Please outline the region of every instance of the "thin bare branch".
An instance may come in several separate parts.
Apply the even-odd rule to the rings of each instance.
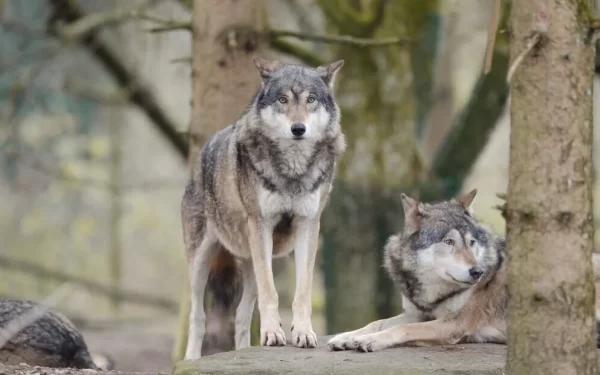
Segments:
[[[80,38],[90,32],[111,24],[121,22],[129,19],[136,18],[144,19],[147,17],[143,12],[153,3],[149,2],[144,2],[139,5],[131,8],[118,8],[100,12],[96,12],[85,16],[65,26],[61,27],[60,31],[62,40],[71,41]]]
[[[526,56],[535,46],[540,40],[541,36],[541,32],[535,32],[529,39],[524,50],[517,56],[509,68],[507,75],[507,83],[511,83],[510,82],[516,70]]]
[[[500,21],[501,11],[501,0],[494,0],[494,4],[488,30],[487,46],[485,58],[484,75],[487,75],[491,69],[496,37]]]
[[[183,158],[187,158],[188,144],[178,136],[178,127],[164,110],[150,89],[144,85],[140,78],[130,69],[126,65],[108,45],[107,46],[93,28],[82,37],[82,44],[91,52],[113,77],[122,89],[126,89],[130,93],[129,100],[143,111],[163,135],[170,142]],[[65,0],[50,0],[55,14],[54,18],[70,24],[86,17],[75,1]]]
[[[280,30],[274,29],[261,32],[254,30],[245,29],[244,32],[253,32],[260,36],[270,39],[284,38],[289,37],[301,40],[319,42],[330,44],[349,45],[359,47],[383,47],[393,45],[407,45],[411,43],[407,38],[395,37],[378,39],[354,37],[347,35],[334,35],[307,33],[288,30]],[[152,32],[164,32],[176,30],[192,30],[191,21],[167,21],[166,25],[162,27],[157,27],[150,30]],[[231,32],[242,31],[241,27],[238,31],[234,28],[227,32]]]
[[[155,33],[173,31],[181,30],[186,31],[192,31],[192,26],[191,21],[186,21],[168,20],[151,17],[146,16],[145,18],[147,21],[151,21],[158,24],[161,24],[162,26],[152,28],[148,31]]]
[[[399,37],[379,39],[361,38],[344,35],[326,35],[291,31],[285,30],[270,30],[265,33],[271,38],[293,37],[300,40],[320,42],[330,44],[349,45],[359,47],[380,47],[394,45],[407,45],[411,43],[408,39]]]

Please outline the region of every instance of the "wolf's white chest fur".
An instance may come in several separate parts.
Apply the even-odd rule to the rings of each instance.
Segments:
[[[296,195],[292,196],[284,195],[259,187],[258,190],[258,201],[261,214],[264,218],[273,218],[283,213],[289,213],[299,217],[312,218],[316,217],[319,211],[321,193],[320,189],[316,189],[314,192],[301,195]]]

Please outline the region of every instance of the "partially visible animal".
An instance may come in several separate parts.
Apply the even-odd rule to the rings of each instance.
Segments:
[[[404,312],[398,316],[373,322],[362,328],[337,335],[327,343],[332,350],[354,350],[370,352],[400,345],[433,345],[469,342],[506,344],[506,314],[507,298],[506,283],[505,238],[493,234],[491,230],[473,217],[470,207],[477,191],[473,191],[458,198],[431,204],[423,203],[402,194],[405,219],[402,232],[390,237],[385,247],[384,264],[388,273],[400,289]],[[596,276],[596,292],[600,290],[598,283],[600,272],[600,255],[594,254],[592,259]],[[596,298],[596,320],[600,318],[600,299]],[[597,343],[600,348],[600,337]]]
[[[287,64],[254,58],[262,83],[251,103],[236,122],[213,135],[202,148],[193,171],[193,176],[186,189],[181,206],[184,237],[188,257],[191,292],[191,306],[189,336],[185,359],[195,359],[201,357],[206,317],[203,305],[206,285],[213,291],[215,303],[228,307],[232,303],[237,287],[242,287],[241,298],[236,310],[235,327],[235,348],[240,349],[250,345],[250,325],[255,302],[257,298],[260,317],[260,344],[267,346],[279,346],[287,344],[278,310],[278,298],[273,279],[272,260],[294,251],[296,270],[296,289],[292,307],[292,345],[310,349],[317,346],[317,339],[311,324],[311,293],[321,214],[331,192],[337,158],[345,149],[345,139],[340,126],[340,112],[333,96],[333,86],[336,74],[343,65],[343,60],[318,68]]]
[[[0,344],[5,341],[4,345],[0,345],[0,363],[7,365],[17,365],[23,363],[33,366],[39,366],[57,368],[100,369],[94,362],[89,352],[86,344],[82,336],[73,324],[61,314],[49,310],[45,307],[35,302],[29,301],[0,298]],[[24,320],[30,315],[40,315],[28,324]]]

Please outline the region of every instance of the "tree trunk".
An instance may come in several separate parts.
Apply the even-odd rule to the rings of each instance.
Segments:
[[[195,0],[193,10],[193,87],[192,112],[189,133],[189,164],[191,170],[201,148],[207,139],[219,130],[235,122],[248,104],[260,84],[260,78],[252,60],[253,55],[263,55],[265,50],[258,40],[255,30],[261,30],[263,23],[262,1],[252,0]],[[228,334],[233,332],[231,312],[213,311],[209,302],[206,307],[206,331],[203,355],[233,349],[233,336]],[[189,301],[182,301],[182,309],[187,309],[180,316],[185,321],[180,324],[178,337],[176,341],[176,350],[173,355],[175,361],[181,359],[185,350],[189,316]],[[190,299],[189,293],[185,293],[185,298]],[[219,327],[216,331],[211,327]],[[211,301],[210,294],[207,300]]]
[[[536,32],[541,38],[517,67],[511,85],[511,128],[507,223],[508,256],[508,353],[507,374],[596,374],[595,324],[594,317],[594,289],[591,257],[593,242],[592,189],[592,82],[594,50],[587,25],[594,13],[592,0],[514,0],[510,20],[510,54],[512,62],[526,50]]]
[[[415,130],[417,120],[415,90],[406,78],[413,73],[413,64],[421,62],[425,55],[414,48],[383,48],[362,49],[349,46],[341,46],[335,49],[335,57],[345,59],[344,72],[335,93],[342,112],[342,125],[348,141],[348,147],[338,166],[334,190],[322,219],[321,232],[323,239],[322,262],[326,292],[326,321],[328,334],[358,328],[378,318],[389,317],[399,312],[398,299],[393,297],[396,292],[388,275],[381,271],[382,253],[386,238],[402,226],[400,192],[410,188],[421,172]],[[406,27],[406,37],[415,40],[422,40],[426,28],[437,11],[438,1],[390,1],[380,0],[356,2],[345,0],[320,0],[319,4],[331,26],[328,32],[336,34],[347,34],[358,37],[375,38],[398,33],[398,23]],[[418,72],[419,82],[426,82],[430,73],[425,64]]]

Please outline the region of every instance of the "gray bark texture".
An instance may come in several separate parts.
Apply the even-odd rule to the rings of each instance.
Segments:
[[[594,13],[592,0],[513,0],[509,24],[511,63],[517,66],[511,85],[511,123],[507,226],[508,256],[508,344],[507,375],[524,374],[597,374],[595,343],[594,290],[591,256],[593,245],[592,184],[592,81],[594,50],[588,24]],[[527,50],[536,33],[540,38],[518,65],[514,61]]]

